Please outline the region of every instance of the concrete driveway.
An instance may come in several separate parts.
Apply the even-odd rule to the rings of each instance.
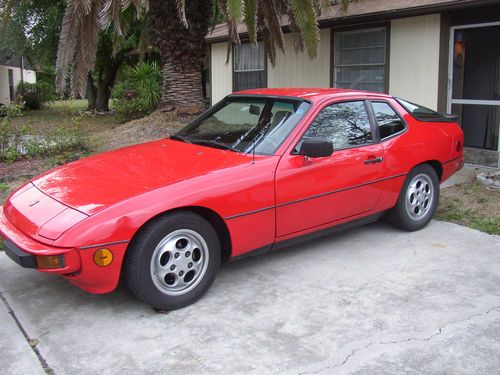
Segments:
[[[269,254],[226,265],[222,269],[214,286],[202,300],[193,306],[166,314],[156,312],[135,300],[124,287],[109,295],[90,295],[75,288],[61,279],[20,268],[0,252],[0,322],[0,369],[6,374],[37,374],[49,369],[58,374],[124,374],[149,373],[174,374],[285,374],[394,373],[487,374],[500,373],[500,238],[452,224],[434,221],[424,230],[413,233],[401,232],[382,222]],[[25,338],[34,339],[32,348]]]

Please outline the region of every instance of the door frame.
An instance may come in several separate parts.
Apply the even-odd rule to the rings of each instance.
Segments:
[[[450,28],[449,47],[448,77],[447,100],[447,112],[451,113],[452,104],[468,104],[477,105],[500,106],[500,100],[483,100],[461,99],[453,99],[452,96],[453,75],[454,41],[455,31],[457,30],[464,29],[479,28],[495,26],[500,26],[500,21],[492,22],[454,26]]]
[[[488,100],[466,99],[453,99],[452,95],[453,89],[453,71],[454,49],[455,30],[480,28],[496,26],[500,26],[500,21],[496,21],[494,22],[490,22],[471,24],[467,24],[450,27],[449,44],[448,67],[448,76],[447,99],[447,113],[451,113],[452,106],[453,104],[470,105],[500,106],[500,100]],[[497,163],[498,168],[500,165],[500,136],[499,138],[498,146],[496,151],[499,157]],[[479,149],[487,151],[482,148]]]

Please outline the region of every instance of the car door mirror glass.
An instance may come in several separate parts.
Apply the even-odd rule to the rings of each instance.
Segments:
[[[327,140],[321,140],[307,139],[302,142],[300,147],[299,154],[305,156],[312,158],[323,157],[327,157],[333,155],[333,145],[331,141]]]

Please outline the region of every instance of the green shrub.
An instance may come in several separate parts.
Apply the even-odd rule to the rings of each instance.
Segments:
[[[48,127],[47,129],[35,131],[26,125],[22,127],[14,127],[11,123],[11,118],[22,115],[22,112],[18,106],[6,107],[6,116],[0,119],[0,161],[7,162],[13,162],[24,157],[25,158],[50,155],[57,158],[58,164],[77,159],[88,152],[87,139],[83,130],[82,122],[83,118],[86,114],[80,113],[75,116],[62,119],[61,125]]]
[[[134,66],[129,66],[125,67],[121,75],[120,82],[116,84],[113,93],[113,108],[115,112],[115,116],[119,121],[123,122],[142,117],[154,111],[161,97],[162,87],[162,79],[161,72],[156,63],[141,62]]]
[[[44,104],[51,102],[56,98],[54,90],[54,87],[47,82],[43,81],[39,81],[41,82],[33,83],[21,82],[18,84],[16,92],[17,92],[18,101],[22,103],[25,109],[37,110],[41,108]]]
[[[18,147],[25,129],[18,129],[12,126],[11,119],[13,118],[22,116],[22,112],[19,106],[12,105],[10,106],[0,106],[0,161],[5,161],[10,162],[16,160],[19,156]]]
[[[30,157],[52,155],[64,154],[64,159],[70,160],[79,158],[81,152],[85,153],[87,150],[87,139],[83,131],[82,121],[85,114],[80,113],[75,116],[63,119],[62,124],[56,127],[51,127],[45,130],[43,134],[39,134],[23,144],[26,156]]]

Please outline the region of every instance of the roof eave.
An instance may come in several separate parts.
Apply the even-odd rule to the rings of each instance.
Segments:
[[[348,14],[344,16],[340,15],[325,19],[320,19],[318,22],[320,29],[347,25],[385,21],[393,19],[437,13],[468,8],[473,7],[484,6],[492,4],[498,4],[498,0],[456,0],[452,1],[429,4],[401,9],[393,9],[376,12],[357,14]],[[219,33],[220,35],[211,36],[211,33],[207,34],[206,40],[209,44],[229,41],[227,31]],[[242,39],[248,38],[248,32],[242,30],[239,34]],[[281,27],[285,33],[291,32],[289,25],[285,25]],[[221,24],[216,26],[224,29],[225,25]]]

